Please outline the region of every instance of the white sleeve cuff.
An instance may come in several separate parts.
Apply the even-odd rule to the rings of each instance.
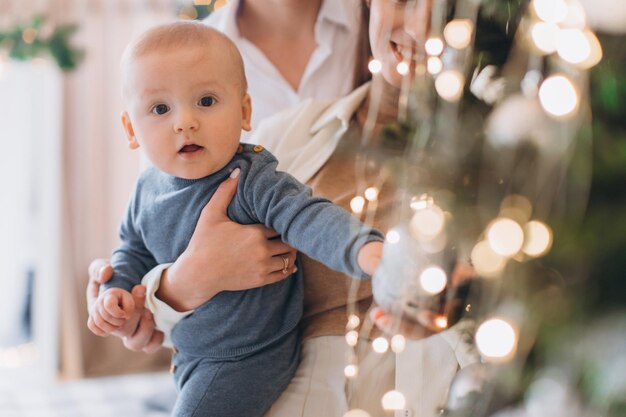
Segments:
[[[161,300],[156,297],[156,293],[159,288],[163,271],[173,264],[170,263],[166,264],[160,264],[147,273],[142,280],[142,285],[146,286],[146,296],[145,307],[149,309],[153,314],[155,322],[156,328],[162,331],[165,336],[163,346],[168,347],[172,347],[171,334],[173,327],[181,320],[192,313],[193,310],[182,312],[177,311]]]

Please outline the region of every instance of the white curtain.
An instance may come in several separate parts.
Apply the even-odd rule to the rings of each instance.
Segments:
[[[117,229],[133,184],[140,167],[139,152],[128,150],[119,119],[121,110],[119,71],[119,59],[126,44],[134,36],[152,25],[176,19],[177,0],[1,0],[0,13],[3,25],[26,20],[38,13],[43,13],[52,24],[77,23],[80,29],[71,37],[71,43],[85,50],[85,57],[77,69],[65,74],[60,80],[62,84],[62,141],[61,148],[63,164],[61,197],[63,218],[62,227],[60,301],[61,345],[60,360],[64,377],[75,377],[139,371],[164,367],[168,359],[166,354],[151,356],[129,353],[116,338],[100,339],[90,334],[86,326],[86,309],[84,297],[89,262],[95,257],[108,257],[118,242]]]

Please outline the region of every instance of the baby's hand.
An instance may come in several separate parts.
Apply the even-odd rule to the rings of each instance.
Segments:
[[[358,253],[357,257],[357,261],[361,269],[366,273],[371,276],[374,272],[380,262],[382,257],[383,247],[383,242],[377,241],[370,241],[361,247]]]
[[[110,288],[99,295],[97,300],[93,305],[88,322],[89,329],[95,334],[99,336],[107,336],[113,332],[120,329],[133,314],[135,309],[135,302],[130,292],[119,288]]]

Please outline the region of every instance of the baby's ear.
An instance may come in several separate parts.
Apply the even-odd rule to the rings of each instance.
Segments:
[[[242,129],[246,131],[251,131],[251,115],[252,111],[251,98],[247,92],[242,99]]]
[[[121,121],[128,140],[128,145],[130,149],[136,149],[140,146],[136,138],[133,126],[128,114],[125,110],[121,116]]]

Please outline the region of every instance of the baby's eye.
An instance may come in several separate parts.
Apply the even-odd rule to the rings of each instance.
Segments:
[[[205,107],[209,107],[213,105],[215,100],[214,99],[213,97],[207,96],[206,97],[202,97],[199,102],[200,105]]]
[[[159,115],[161,115],[166,113],[169,111],[169,107],[167,105],[163,104],[158,104],[152,107],[152,113]]]

